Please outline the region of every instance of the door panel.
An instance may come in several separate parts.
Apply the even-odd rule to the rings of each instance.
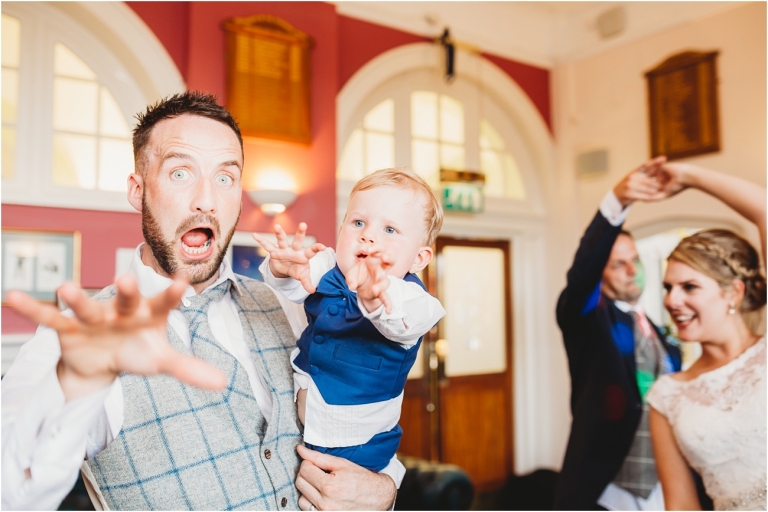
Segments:
[[[447,355],[445,362],[445,376],[450,377],[504,372],[506,368],[505,322],[499,320],[505,318],[504,283],[504,250],[492,247],[471,247],[446,245],[438,255],[438,275],[440,286],[440,299],[447,313],[441,324],[441,337],[447,341]]]
[[[510,251],[509,242],[462,240],[440,237],[436,244],[436,257],[424,273],[424,281],[429,291],[440,299],[448,314],[425,338],[421,351],[421,369],[412,373],[406,387],[401,423],[404,433],[399,453],[458,465],[468,472],[478,492],[500,488],[512,471],[513,450],[512,439],[511,312]]]

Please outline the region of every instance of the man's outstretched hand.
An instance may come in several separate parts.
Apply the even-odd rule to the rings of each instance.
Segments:
[[[8,304],[31,321],[57,330],[62,354],[57,367],[57,374],[66,399],[71,400],[107,386],[122,372],[144,375],[169,374],[183,382],[206,389],[221,390],[226,384],[226,378],[217,368],[197,358],[179,353],[169,344],[166,331],[168,314],[179,302],[188,284],[184,278],[175,278],[171,286],[156,296],[148,299],[141,296],[134,278],[126,275],[116,282],[117,294],[110,301],[96,301],[85,296],[75,283],[65,283],[59,290],[59,295],[71,308],[73,316],[65,316],[54,306],[42,303],[21,292],[12,291],[7,294]]]

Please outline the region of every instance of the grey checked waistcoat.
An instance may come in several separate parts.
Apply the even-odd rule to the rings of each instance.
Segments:
[[[298,509],[298,495],[294,484],[300,461],[295,449],[302,438],[293,397],[293,380],[289,354],[295,346],[294,336],[274,292],[258,281],[236,275],[242,293],[231,291],[243,328],[243,334],[258,371],[262,376],[273,402],[272,416],[265,432],[264,422],[243,367],[230,354],[231,368],[226,372],[229,386],[222,392],[201,390],[164,375],[148,377],[125,374],[120,376],[123,391],[125,417],[120,433],[106,449],[87,462],[108,507],[112,509],[173,510],[227,510],[234,509],[275,510]],[[169,340],[175,349],[190,353],[169,325]],[[101,291],[97,298],[107,299],[115,295],[114,286]],[[222,356],[219,362],[229,360]]]

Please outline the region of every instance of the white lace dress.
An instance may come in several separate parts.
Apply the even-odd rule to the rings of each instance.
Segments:
[[[760,341],[725,366],[703,374],[690,381],[678,381],[668,375],[662,377],[655,383],[647,396],[649,404],[667,418],[673,430],[678,445],[688,464],[701,475],[708,495],[713,499],[715,510],[766,510],[766,340],[764,336]]]

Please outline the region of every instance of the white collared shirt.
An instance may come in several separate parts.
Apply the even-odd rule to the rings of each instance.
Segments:
[[[44,509],[55,510],[74,484],[84,458],[92,458],[106,448],[118,434],[122,426],[124,416],[122,388],[119,377],[108,387],[77,399],[66,402],[57,378],[56,367],[61,355],[57,334],[53,329],[40,327],[34,337],[21,348],[16,359],[2,380],[2,509]],[[265,418],[270,418],[272,409],[271,397],[249,354],[235,306],[228,294],[220,302],[212,304],[209,313],[210,328],[216,339],[236,357],[246,370],[257,402]],[[167,288],[172,280],[161,276],[141,261],[142,244],[137,249],[128,272],[136,277],[141,295],[153,296]],[[302,308],[276,293],[297,338],[307,324]],[[178,309],[169,313],[168,321],[184,343],[190,344],[188,321]],[[395,458],[383,472],[392,477],[398,487],[404,474],[403,466]],[[212,286],[235,276],[226,260],[220,268],[219,277]],[[195,295],[194,289],[189,286],[183,297]],[[25,476],[26,469],[31,473],[31,479]]]

